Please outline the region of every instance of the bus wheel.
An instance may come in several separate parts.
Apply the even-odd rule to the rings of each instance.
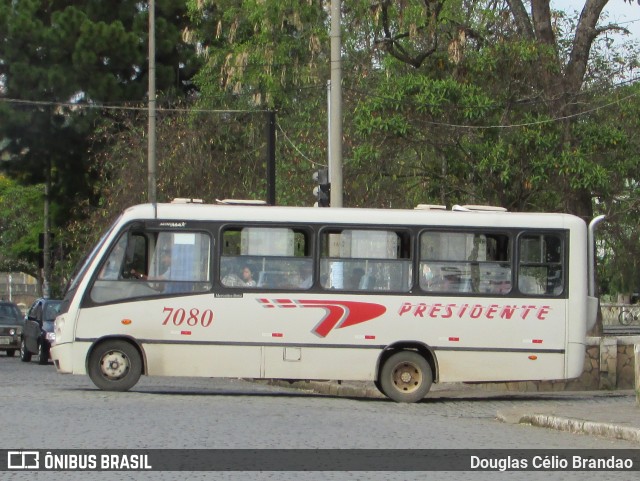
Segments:
[[[128,342],[122,341],[107,341],[97,346],[92,352],[89,359],[88,370],[89,376],[95,385],[102,390],[113,391],[126,391],[135,385],[139,379],[142,371],[142,363],[140,355],[136,348]]]
[[[397,402],[405,402],[410,403],[419,401],[427,395],[432,383],[432,372],[429,364],[424,357],[414,351],[400,351],[388,358],[381,369],[379,380],[382,392],[391,399]]]
[[[378,379],[374,381],[374,384],[375,386],[378,390],[380,392],[383,394],[385,394],[382,387],[379,379]]]

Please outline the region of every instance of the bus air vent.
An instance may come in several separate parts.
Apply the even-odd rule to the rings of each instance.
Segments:
[[[262,206],[266,206],[267,204],[264,200],[241,199],[216,199],[216,204],[225,205],[239,205]]]
[[[452,211],[467,211],[465,212],[473,211],[496,212],[507,212],[507,209],[502,207],[482,205],[455,205],[452,207]]]
[[[194,203],[203,204],[203,200],[202,199],[188,198],[175,198],[170,202],[173,204],[183,204]]]
[[[446,210],[446,206],[445,205],[425,204],[419,204],[413,209],[418,210]]]

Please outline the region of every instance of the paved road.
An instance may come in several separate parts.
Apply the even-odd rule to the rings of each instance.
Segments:
[[[128,394],[98,391],[87,377],[56,374],[53,365],[39,366],[36,362],[26,363],[2,356],[0,360],[0,396],[2,411],[0,447],[4,449],[80,449],[175,448],[193,449],[236,448],[398,448],[444,449],[449,448],[585,448],[637,449],[637,444],[498,422],[496,412],[523,401],[507,398],[437,399],[416,404],[400,404],[378,399],[351,399],[326,396],[236,379],[221,379],[145,377]],[[215,473],[215,479],[414,479],[417,473],[337,473]],[[439,479],[499,479],[503,476],[513,479],[595,479],[596,473],[523,472],[515,473],[441,473],[432,473]],[[213,473],[99,473],[102,479],[174,479],[183,478],[214,479]],[[23,473],[14,475],[16,479],[85,479],[88,473]],[[605,479],[629,479],[629,473],[608,473]]]

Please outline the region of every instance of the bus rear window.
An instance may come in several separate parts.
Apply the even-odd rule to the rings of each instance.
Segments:
[[[528,234],[520,236],[519,243],[518,287],[521,293],[533,295],[547,295],[558,296],[563,294],[564,289],[563,248],[563,238],[556,234],[544,234]]]

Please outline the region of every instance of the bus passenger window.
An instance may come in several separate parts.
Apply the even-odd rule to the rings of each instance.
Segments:
[[[473,293],[495,295],[507,295],[511,290],[512,285],[511,252],[509,238],[506,234],[483,231],[475,232],[427,231],[420,234],[420,257],[419,282],[421,289],[428,292],[447,293]]]
[[[313,278],[313,261],[311,256],[309,234],[306,229],[278,227],[261,227],[246,226],[242,227],[229,227],[222,233],[222,247],[219,278],[221,285],[227,288],[242,288],[260,290],[298,290],[311,288]]]
[[[350,229],[341,230],[328,229],[321,234],[321,244],[320,282],[323,288],[337,290],[374,292],[378,291],[405,292],[410,291],[412,274],[411,261],[410,236],[408,232],[380,230]]]
[[[564,290],[563,260],[564,254],[563,237],[556,234],[528,233],[519,237],[519,255],[518,288],[522,294],[558,296],[563,294]]]

